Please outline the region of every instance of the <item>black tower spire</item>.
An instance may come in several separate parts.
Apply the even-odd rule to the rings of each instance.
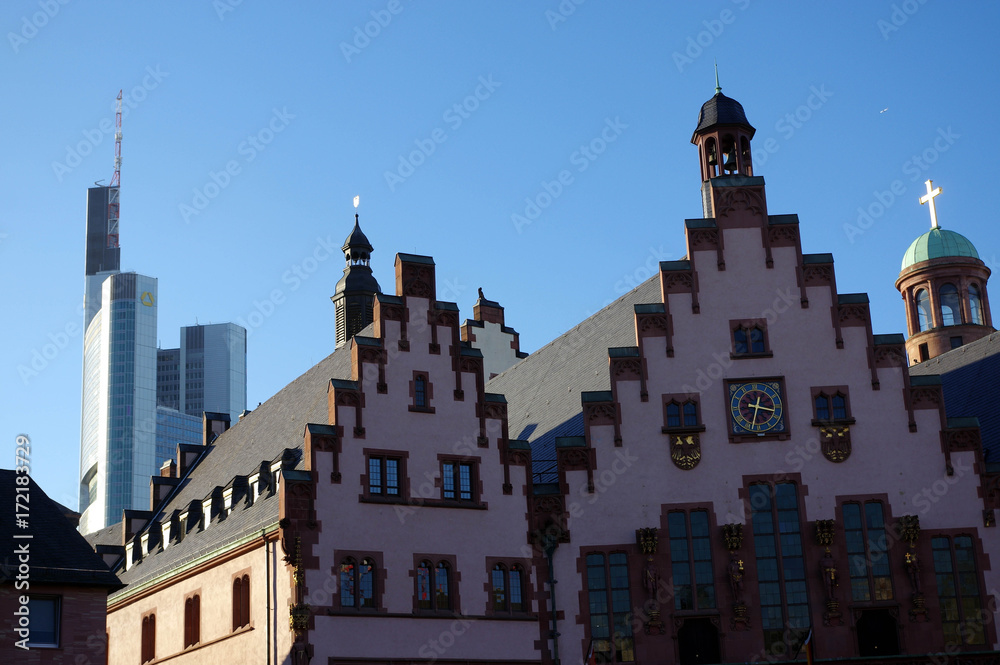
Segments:
[[[336,347],[341,347],[350,339],[373,321],[374,295],[381,293],[380,288],[372,273],[369,263],[373,248],[360,227],[357,212],[354,227],[343,246],[346,264],[343,277],[337,282],[335,294],[331,297],[336,309]]]

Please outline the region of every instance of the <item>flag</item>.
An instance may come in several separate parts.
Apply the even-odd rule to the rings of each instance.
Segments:
[[[813,665],[813,656],[812,652],[811,639],[813,632],[811,628],[803,644],[805,651],[807,665]]]
[[[594,641],[592,638],[589,648],[587,656],[585,663],[587,665],[597,665],[597,660]]]

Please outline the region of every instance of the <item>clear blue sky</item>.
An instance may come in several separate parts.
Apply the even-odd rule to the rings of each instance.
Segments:
[[[535,350],[649,275],[658,261],[683,257],[683,219],[701,216],[697,154],[689,142],[701,104],[714,94],[713,60],[717,58],[724,92],[740,101],[755,128],[755,172],[766,177],[769,212],[799,214],[804,252],[833,252],[839,291],[869,293],[876,333],[905,332],[901,300],[893,285],[904,249],[929,226],[928,210],[916,203],[928,177],[945,190],[937,200],[941,225],[967,235],[994,269],[1000,252],[993,192],[998,156],[996,38],[1000,4],[927,0],[765,4],[757,0],[688,3],[545,0],[534,2],[268,2],[244,0],[163,3],[6,0],[0,9],[2,95],[0,266],[3,300],[0,430],[1,467],[13,467],[16,434],[31,436],[34,476],[52,497],[77,506],[86,187],[112,176],[113,140],[106,128],[118,89],[125,88],[121,223],[122,267],[159,278],[159,331],[162,347],[177,346],[180,325],[245,320],[276,293],[269,316],[254,317],[247,352],[251,408],[334,350],[333,287],[342,274],[342,255],[328,256],[324,245],[340,246],[353,224],[352,198],[360,194],[362,226],[375,247],[372,265],[384,289],[392,291],[395,252],[430,254],[437,263],[439,299],[457,302],[466,318],[480,288],[502,304],[526,351]],[[526,197],[546,206],[518,229],[511,215],[525,215]],[[590,159],[579,150],[603,134],[614,139]],[[552,200],[544,190],[565,169],[570,177]],[[39,372],[23,376],[36,353],[47,353]],[[878,214],[858,227],[859,206]]]

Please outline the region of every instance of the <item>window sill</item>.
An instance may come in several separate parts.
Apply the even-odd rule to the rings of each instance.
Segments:
[[[851,418],[823,420],[813,419],[811,422],[812,425],[817,427],[838,426],[847,426],[855,424],[856,420],[852,417]]]
[[[757,353],[738,353],[730,352],[730,358],[734,360],[748,359],[759,358],[773,358],[773,352],[769,351]]]
[[[686,426],[675,427],[663,426],[660,431],[664,434],[687,434],[698,433],[706,431],[706,427],[704,425],[695,426],[685,427]]]
[[[386,504],[407,504],[407,498],[400,496],[391,496],[377,495],[361,494],[359,497],[359,502],[363,503]]]
[[[428,413],[432,414],[436,412],[434,407],[421,407],[413,405],[409,405],[407,409],[411,412]]]

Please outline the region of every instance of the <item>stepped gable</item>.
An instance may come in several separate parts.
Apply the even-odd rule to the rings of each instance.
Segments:
[[[531,443],[533,461],[555,460],[555,437],[584,436],[580,392],[610,390],[610,379],[608,369],[608,349],[612,347],[631,346],[635,344],[635,318],[634,305],[661,301],[660,278],[657,274],[490,381],[486,384],[489,392],[504,394],[508,401],[508,419],[511,438],[527,440]]]
[[[159,541],[159,524],[170,519],[173,512],[182,513],[193,503],[200,503],[212,495],[215,488],[226,488],[236,476],[246,476],[258,470],[263,462],[270,463],[281,458],[286,449],[301,449],[306,423],[328,422],[327,386],[332,378],[348,378],[351,370],[350,348],[344,346],[302,374],[216,439],[163,506],[159,507],[150,522],[155,528],[153,536]],[[142,557],[142,561],[120,571],[119,576],[129,587],[109,597],[113,599],[143,583],[195,561],[233,542],[260,535],[261,530],[277,523],[279,512],[278,496],[266,492],[249,507],[241,500],[224,519],[216,519],[204,530],[191,529],[179,542],[171,542],[167,548]],[[303,469],[302,455],[294,463],[294,469]]]

